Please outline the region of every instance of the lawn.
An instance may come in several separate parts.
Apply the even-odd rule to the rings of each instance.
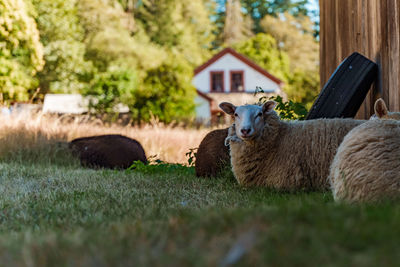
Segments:
[[[387,203],[364,205],[350,205],[336,204],[329,193],[284,193],[262,188],[243,188],[237,185],[229,170],[216,179],[200,179],[195,177],[193,168],[181,165],[169,165],[151,166],[128,171],[84,169],[69,155],[60,141],[66,135],[47,133],[51,124],[35,128],[27,123],[10,127],[3,120],[0,124],[0,192],[0,262],[5,266],[159,266],[200,266],[259,265],[282,266],[385,266],[397,265],[400,261],[400,203]],[[202,131],[196,133],[191,131],[181,135],[195,141],[190,135],[204,135]],[[178,156],[165,154],[164,160]],[[106,129],[98,128],[97,133]]]

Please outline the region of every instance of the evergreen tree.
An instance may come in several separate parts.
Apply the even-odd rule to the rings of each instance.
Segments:
[[[8,102],[15,100],[21,101],[28,100],[35,89],[38,81],[34,78],[37,72],[41,70],[44,64],[43,57],[43,48],[39,40],[39,33],[34,20],[28,10],[28,8],[24,0],[0,0],[0,44],[0,101]]]
[[[306,6],[309,0],[241,0],[242,6],[251,17],[253,21],[253,30],[255,33],[264,32],[260,24],[261,20],[267,15],[274,16],[276,17],[280,14],[287,12],[292,15],[296,17],[301,15],[306,16],[308,12]]]
[[[241,9],[241,5],[239,0],[226,0],[225,16],[225,20],[223,34],[223,40],[226,45],[230,46],[235,43],[236,43],[245,39],[251,35],[251,26],[246,18],[243,14]]]

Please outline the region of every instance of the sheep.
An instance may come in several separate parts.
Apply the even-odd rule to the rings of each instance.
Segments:
[[[372,119],[380,118],[382,120],[373,120],[357,127],[352,130],[346,135],[335,156],[330,169],[329,180],[333,195],[335,200],[353,203],[358,202],[379,201],[385,199],[391,199],[400,197],[400,121],[395,121],[400,119],[400,112],[389,112],[383,100],[379,98],[375,103],[374,107],[376,116]]]
[[[389,119],[400,120],[400,112],[391,112],[388,110],[386,105],[383,99],[381,98],[380,98],[375,102],[374,106],[374,110],[375,114],[371,116],[370,120],[377,119]]]
[[[358,202],[377,201],[385,199],[392,199],[400,196],[400,122],[395,120],[373,120],[355,128],[346,135],[335,156],[330,169],[329,180],[335,201],[341,201],[353,203]]]
[[[228,134],[228,128],[224,129],[214,130],[208,133],[201,142],[197,151],[196,158],[195,167],[196,175],[198,176],[209,177],[216,176],[224,167],[229,165],[229,148],[224,145],[224,141]]]
[[[72,140],[69,144],[69,148],[72,150],[73,154],[79,157],[80,161],[83,166],[98,168],[125,169],[130,167],[134,161],[141,161],[147,165],[147,160],[144,149],[138,141],[121,135],[103,135],[99,136],[84,137]]]
[[[350,119],[322,119],[303,121],[294,121],[290,122],[281,120],[274,110],[276,102],[268,101],[261,106],[255,105],[234,106],[230,103],[224,102],[219,105],[224,112],[234,117],[234,123],[229,129],[226,144],[230,144],[230,152],[232,169],[238,184],[245,186],[265,186],[285,191],[306,190],[326,190],[330,188],[327,179],[331,162],[342,139],[351,130],[365,121]]]

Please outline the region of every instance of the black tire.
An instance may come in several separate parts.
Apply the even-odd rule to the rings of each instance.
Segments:
[[[321,91],[316,101],[315,101],[306,118],[307,120],[321,118],[354,118],[375,79],[376,79],[378,71],[378,66],[373,62],[359,53],[355,52],[345,59],[338,67],[332,75]]]

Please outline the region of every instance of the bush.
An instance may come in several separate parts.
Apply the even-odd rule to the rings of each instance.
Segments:
[[[110,68],[109,71],[95,74],[89,86],[84,90],[84,95],[89,97],[89,107],[91,112],[103,114],[105,113],[112,114],[118,113],[117,105],[121,104],[130,104],[133,100],[134,91],[137,89],[136,74],[132,69],[116,68]]]

